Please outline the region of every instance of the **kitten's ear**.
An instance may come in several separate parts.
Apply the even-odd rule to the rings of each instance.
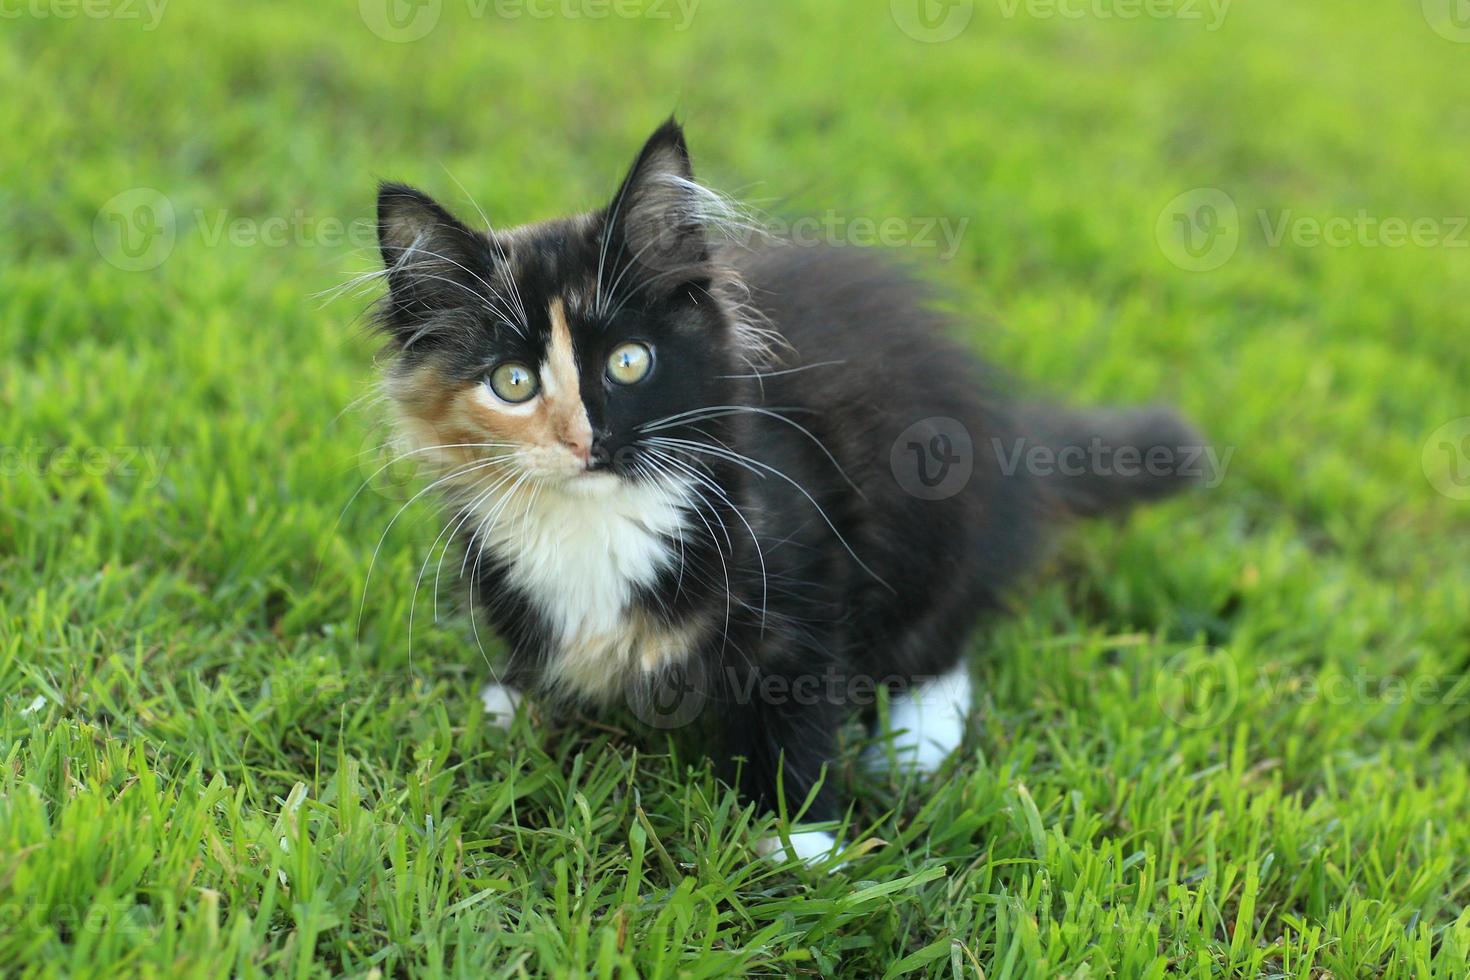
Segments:
[[[402,184],[385,183],[380,186],[377,204],[379,245],[390,288],[390,317],[411,326],[416,322],[445,310],[486,302],[484,283],[490,276],[487,238],[462,224],[444,208],[424,193]]]
[[[706,285],[709,278],[709,233],[706,220],[709,193],[696,184],[682,127],[671,117],[646,142],[608,210],[610,229],[615,248],[620,247],[627,253],[620,258],[633,263],[644,275],[645,281],[672,290],[691,285]]]

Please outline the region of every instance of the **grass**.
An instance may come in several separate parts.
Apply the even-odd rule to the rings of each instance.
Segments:
[[[1470,504],[1457,494],[1452,421],[1470,414],[1470,252],[1463,229],[1470,110],[1462,96],[1470,46],[1441,37],[1411,0],[1235,4],[1223,21],[1107,16],[1115,7],[977,3],[969,29],[942,45],[906,37],[884,4],[704,0],[691,17],[534,18],[448,0],[438,27],[411,44],[382,41],[343,0],[334,4],[168,5],[160,16],[57,16],[61,3],[27,5],[0,34],[0,215],[0,972],[22,975],[901,976],[1465,977],[1470,949],[1470,563]],[[425,499],[380,534],[418,486],[411,473],[369,481],[380,433],[371,410],[343,410],[370,390],[373,348],[354,322],[362,300],[317,298],[374,261],[365,230],[377,177],[404,178],[470,210],[455,178],[501,223],[538,219],[600,202],[647,131],[673,108],[686,119],[702,176],[780,213],[834,213],[853,238],[858,218],[969,221],[952,260],[916,249],[957,296],[989,356],[1042,387],[1078,401],[1175,401],[1233,454],[1221,485],[1118,525],[1079,528],[1007,620],[974,641],[983,694],[971,745],[938,779],[901,784],[834,772],[857,800],[850,837],[870,848],[836,873],[753,861],[749,845],[773,820],[744,810],[686,746],[621,725],[487,727],[475,695],[487,672],[462,617],[430,617],[431,585],[413,586],[440,523]],[[1174,198],[1217,187],[1237,209],[1238,249],[1207,272],[1156,226]],[[1357,220],[1428,220],[1437,240],[1390,247]],[[121,251],[114,217],[166,234]],[[1353,220],[1336,245],[1312,244],[1312,221]]]

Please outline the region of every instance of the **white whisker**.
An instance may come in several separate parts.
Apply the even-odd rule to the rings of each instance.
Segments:
[[[762,471],[778,477],[796,489],[806,498],[856,564],[877,582],[896,595],[896,590],[885,580],[870,568],[856,553],[824,510],[804,487],[781,471],[770,465],[731,450],[721,449],[695,441],[664,437],[652,437],[647,441],[656,445],[665,445],[671,448],[683,448],[689,451],[706,453],[739,465],[758,474]]]
[[[479,461],[436,480],[416,493],[398,509],[386,526],[376,545],[366,573],[355,632],[355,636],[360,640],[361,625],[365,610],[367,596],[373,571],[383,544],[392,528],[402,514],[416,501],[436,488],[452,480],[497,463],[497,458]]]

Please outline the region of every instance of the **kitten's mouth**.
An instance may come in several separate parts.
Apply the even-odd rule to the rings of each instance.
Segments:
[[[581,494],[597,494],[609,491],[617,485],[619,478],[611,468],[606,466],[598,468],[589,467],[583,469],[566,479],[564,485],[573,492]]]
[[[568,482],[583,488],[601,485],[610,486],[617,481],[617,474],[613,466],[611,454],[603,446],[594,446],[587,457],[584,465],[569,477]]]

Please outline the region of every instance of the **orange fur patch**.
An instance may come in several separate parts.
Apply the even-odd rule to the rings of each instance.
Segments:
[[[579,633],[563,639],[560,657],[550,665],[555,682],[578,695],[595,701],[604,698],[630,675],[655,673],[685,660],[708,636],[712,625],[700,617],[678,625],[669,625],[645,611],[634,609],[629,611],[618,631],[602,634]]]
[[[562,444],[589,450],[592,437],[589,420],[580,396],[580,379],[563,301],[559,297],[550,304],[551,341],[547,359],[542,366],[543,391],[541,400],[546,404],[552,429],[556,437]]]
[[[479,381],[455,382],[431,365],[423,365],[390,382],[389,392],[398,406],[402,422],[414,448],[443,447],[434,454],[441,464],[458,467],[485,459],[516,454],[526,468],[547,475],[573,475],[581,469],[592,442],[590,423],[581,399],[579,375],[563,302],[558,298],[550,306],[551,338],[545,359],[538,368],[540,391],[531,401],[518,405],[505,404]]]

